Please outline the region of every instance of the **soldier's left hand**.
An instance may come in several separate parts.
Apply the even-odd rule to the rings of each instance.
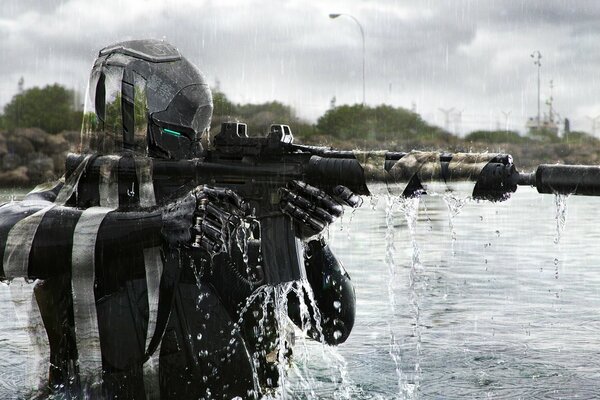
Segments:
[[[280,207],[283,212],[291,217],[296,223],[298,237],[306,239],[321,233],[328,225],[334,222],[337,218],[341,217],[344,211],[343,206],[348,206],[354,208],[362,206],[362,198],[354,193],[346,187],[341,185],[334,188],[332,196],[324,192],[324,191],[300,181],[291,181],[286,188],[281,188],[281,196]]]

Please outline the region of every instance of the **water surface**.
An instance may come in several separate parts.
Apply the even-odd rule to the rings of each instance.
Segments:
[[[567,200],[566,225],[557,244],[556,203],[553,195],[538,195],[533,189],[520,188],[513,198],[504,203],[468,202],[454,219],[450,230],[448,207],[441,197],[426,196],[421,199],[414,237],[410,235],[402,210],[395,204],[393,214],[386,220],[385,199],[381,198],[372,208],[369,201],[352,215],[348,214],[330,229],[330,240],[337,255],[344,263],[356,286],[357,304],[356,325],[348,341],[336,349],[324,349],[313,343],[298,343],[296,369],[291,372],[291,398],[307,397],[369,399],[415,398],[430,399],[524,399],[595,398],[600,391],[600,248],[600,225],[596,221],[600,199],[570,196]],[[0,285],[0,398],[16,398],[42,378],[30,348],[29,339],[23,328],[27,321],[17,317],[8,287]],[[420,252],[415,263],[413,240]],[[310,357],[305,364],[301,359],[306,353]]]

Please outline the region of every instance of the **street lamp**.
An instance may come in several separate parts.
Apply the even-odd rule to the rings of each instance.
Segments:
[[[529,56],[534,59],[534,63],[537,67],[537,126],[538,132],[540,129],[540,76],[541,60],[542,56],[540,52],[541,51],[536,50]]]
[[[348,14],[334,13],[329,14],[329,18],[335,19],[341,16],[345,16],[351,18],[358,26],[360,30],[362,41],[362,67],[363,99],[362,103],[364,107],[366,102],[365,97],[365,58],[366,57],[365,52],[365,37],[364,30],[362,26],[358,20],[353,16]]]

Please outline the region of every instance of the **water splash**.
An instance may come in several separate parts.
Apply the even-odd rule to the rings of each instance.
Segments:
[[[398,395],[403,398],[416,398],[419,388],[421,371],[420,364],[421,340],[420,305],[420,285],[419,272],[421,268],[420,257],[420,250],[416,238],[416,227],[420,197],[408,198],[394,198],[388,195],[386,206],[386,261],[389,275],[388,286],[389,303],[393,314],[396,310],[396,302],[394,288],[397,275],[397,267],[394,257],[395,248],[394,243],[395,230],[394,221],[394,213],[396,205],[402,213],[408,226],[412,246],[411,269],[409,277],[410,303],[414,321],[413,326],[413,336],[415,340],[416,361],[410,379],[402,368],[401,348],[397,336],[388,322],[388,328],[390,332],[389,355],[394,363],[398,386]]]
[[[409,229],[409,233],[411,238],[412,250],[412,259],[411,268],[419,267],[421,266],[420,259],[420,249],[416,240],[416,225],[418,216],[420,197],[415,197],[411,198],[401,198],[400,203],[400,210],[403,212],[405,220]]]
[[[431,216],[428,209],[427,202],[425,201],[425,197],[422,197],[421,200],[420,205],[427,224],[426,228],[428,232],[432,232],[433,230],[433,224]]]
[[[351,240],[351,227],[352,221],[356,211],[356,209],[352,208],[349,215],[347,218],[347,222],[346,222],[342,225],[340,222],[340,231],[345,230],[346,232],[346,236],[348,240]],[[342,218],[346,218],[344,216],[347,214],[343,214]]]
[[[386,243],[385,252],[385,261],[388,268],[388,273],[389,277],[388,282],[388,292],[389,302],[392,312],[395,312],[396,303],[394,289],[396,279],[397,269],[394,257],[395,248],[394,241],[395,234],[394,219],[394,207],[396,199],[389,194],[387,197],[385,212],[386,229],[385,238]]]
[[[28,375],[26,384],[35,391],[42,393],[47,383],[44,378],[50,361],[49,345],[36,299],[33,293],[34,284],[23,278],[16,278],[10,288],[10,295],[12,300],[17,322],[22,331],[27,332],[29,353],[27,364]]]
[[[291,346],[289,337],[291,329],[291,334],[293,337],[293,331],[288,316],[288,295],[293,289],[295,282],[288,282],[290,283],[280,284],[273,288],[273,292],[274,313],[276,321],[278,336],[276,343],[277,345],[277,366],[279,374],[278,381],[278,387],[280,391],[282,400],[286,398],[286,392],[288,383],[287,374],[287,370],[289,367],[287,356],[288,350],[288,346]]]
[[[273,344],[263,343],[263,347],[269,349],[269,354],[252,354],[253,360],[257,370],[264,367],[261,363],[266,361],[276,365],[278,372],[278,379],[276,388],[265,390],[265,399],[277,400],[296,398],[299,392],[303,394],[302,398],[311,399],[318,399],[316,392],[319,382],[310,366],[312,352],[309,347],[316,345],[321,349],[320,353],[323,361],[320,365],[330,370],[331,382],[335,384],[334,399],[351,399],[352,383],[348,376],[347,363],[343,356],[336,349],[325,344],[321,316],[311,287],[308,281],[303,280],[272,286],[263,286],[258,288],[247,300],[240,312],[236,330],[243,326],[245,315],[252,312],[253,319],[257,321],[254,331],[259,339],[271,340],[269,327],[275,325],[276,333]],[[296,329],[300,334],[294,334],[294,326],[288,315],[288,301],[292,295],[299,301],[300,325]],[[314,339],[313,345],[309,346],[308,339]],[[296,339],[300,342],[296,347]],[[291,350],[294,345],[293,356]],[[291,381],[290,376],[296,378]]]
[[[369,206],[374,212],[377,208],[380,200],[380,196],[375,194],[369,197]]]
[[[569,194],[563,194],[555,193],[555,204],[556,208],[555,210],[556,230],[556,234],[554,240],[555,245],[560,243],[561,236],[566,224],[567,208],[567,199],[569,196]]]
[[[457,196],[454,192],[448,191],[443,195],[443,199],[447,207],[449,216],[449,228],[451,233],[452,249],[452,254],[454,257],[455,253],[454,243],[456,242],[457,236],[455,229],[454,223],[454,219],[460,212],[464,206],[470,199],[470,197],[463,197]]]
[[[309,360],[310,362],[308,340],[312,326],[311,321],[311,317],[308,306],[305,300],[306,298],[304,290],[304,286],[305,282],[299,282],[296,288],[295,292],[299,302],[299,308],[301,323],[300,329],[302,333],[299,336],[301,349],[296,353],[297,357],[295,364],[297,368],[294,372],[296,377],[300,384],[300,386],[307,399],[318,399],[315,390],[316,385],[315,380],[309,370]]]
[[[388,267],[388,296],[392,314],[395,314],[396,306],[396,302],[394,290],[397,272],[397,266],[394,257],[395,248],[394,243],[395,232],[394,221],[394,206],[397,199],[388,194],[385,208],[386,232],[385,236],[386,246],[385,261]],[[388,321],[388,326],[390,341],[388,353],[394,363],[397,380],[399,395],[402,395],[402,389],[405,381],[405,377],[402,368],[401,350],[392,326]]]
[[[401,387],[403,394],[408,398],[413,399],[418,398],[422,370],[420,365],[422,338],[421,332],[422,328],[421,323],[421,300],[423,296],[423,283],[421,273],[423,268],[420,259],[420,250],[416,238],[416,226],[419,208],[419,196],[412,198],[403,198],[400,202],[400,208],[404,215],[405,220],[409,229],[409,233],[411,238],[412,250],[411,266],[409,277],[409,298],[413,319],[413,336],[415,339],[415,362],[412,375],[410,380],[405,380]]]

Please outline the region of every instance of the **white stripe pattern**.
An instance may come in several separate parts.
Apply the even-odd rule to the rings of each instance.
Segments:
[[[100,383],[102,378],[102,360],[94,291],[95,277],[95,253],[97,236],[101,224],[105,217],[113,209],[104,207],[93,207],[84,210],[74,230],[72,256],[72,280],[73,306],[75,325],[76,341],[78,352],[79,371],[82,383],[87,382],[94,384]]]
[[[159,301],[159,293],[160,279],[162,275],[163,265],[159,247],[155,247],[144,250],[144,259],[146,275],[147,291],[149,310],[149,316],[145,348],[148,349],[151,340],[156,331],[158,305]],[[160,345],[150,357],[143,367],[144,382],[146,395],[147,400],[158,398],[160,393],[158,375]]]
[[[97,159],[101,161],[99,173],[99,203],[101,207],[117,208],[119,205],[118,180],[118,164],[121,157],[112,155],[110,156],[104,156]]]
[[[52,204],[43,208],[19,221],[11,228],[7,237],[3,261],[4,273],[7,278],[23,277],[28,278],[29,258],[35,234],[42,219],[46,213],[56,205]]]

